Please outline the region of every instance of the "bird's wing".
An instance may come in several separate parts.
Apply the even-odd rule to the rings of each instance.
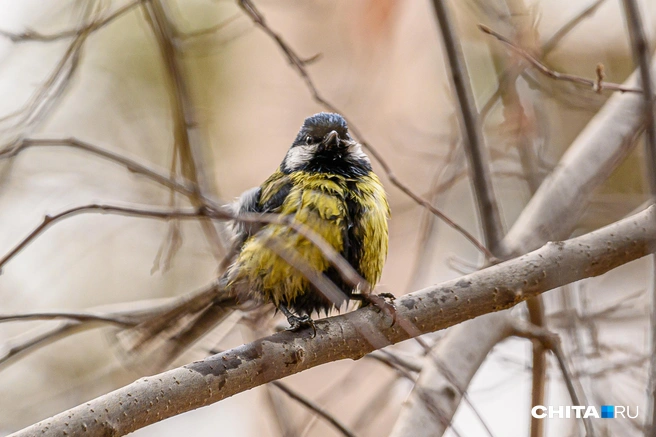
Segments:
[[[282,205],[292,189],[293,184],[289,175],[285,174],[278,170],[267,179],[261,186],[261,194],[259,200],[259,207],[261,208],[261,212],[274,213],[280,213]]]
[[[275,171],[260,187],[255,187],[244,192],[231,206],[231,208],[235,214],[252,213],[278,213],[291,189],[292,184],[288,176],[279,171]],[[263,223],[255,223],[239,222],[235,221],[232,226],[235,244],[238,248],[251,236],[258,232],[262,227]]]
[[[246,191],[234,202],[230,206],[233,213],[237,215],[247,213],[255,213],[262,212],[259,203],[261,192],[261,187],[255,187]],[[231,224],[231,229],[234,240],[233,247],[239,248],[248,237],[257,231],[261,226],[257,223],[242,222],[238,221],[233,221]]]

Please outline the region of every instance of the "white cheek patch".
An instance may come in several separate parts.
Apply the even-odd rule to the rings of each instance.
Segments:
[[[286,166],[288,170],[293,171],[300,169],[301,167],[309,162],[315,154],[317,146],[315,145],[299,145],[289,149],[286,156],[285,161]]]
[[[362,147],[359,143],[353,141],[349,143],[348,149],[348,153],[353,157],[358,160],[364,160],[364,161],[369,163],[370,162],[369,157],[363,152]]]

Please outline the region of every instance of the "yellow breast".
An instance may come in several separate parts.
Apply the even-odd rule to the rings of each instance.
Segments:
[[[336,175],[297,172],[287,175],[293,186],[278,212],[283,215],[293,216],[294,220],[307,226],[329,243],[338,253],[342,253],[347,245],[356,244],[348,238],[360,240],[359,265],[353,265],[367,281],[374,285],[379,280],[387,253],[389,208],[382,185],[374,173],[356,179],[349,179]],[[305,238],[284,225],[268,224],[245,242],[233,268],[232,283],[247,283],[251,293],[276,305],[281,303],[293,305],[295,300],[306,293],[315,292],[306,277],[297,269],[282,259],[276,252],[283,250],[286,256],[292,255],[295,261],[317,272],[327,272],[331,266],[320,250]],[[276,191],[268,186],[263,186],[261,202],[265,202]],[[358,218],[349,216],[358,210]]]

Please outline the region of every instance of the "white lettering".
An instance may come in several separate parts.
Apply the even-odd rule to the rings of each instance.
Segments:
[[[627,411],[627,416],[632,419],[634,419],[638,417],[638,406],[636,406],[636,409],[635,416],[631,416],[630,413],[630,409],[627,405],[626,409]]]
[[[583,416],[581,416],[582,411],[585,409],[585,406],[572,406],[571,408],[576,411],[575,417],[579,419]]]
[[[564,412],[564,407],[562,406],[556,407],[550,406],[548,407],[549,417],[552,418],[556,416],[559,418],[563,418]]]
[[[589,417],[598,418],[600,417],[595,407],[593,406],[588,406],[583,416],[584,419]]]
[[[549,418],[560,418],[560,419],[573,417],[580,419],[594,418],[598,419],[601,417],[596,406],[551,406],[537,405],[532,407],[531,412],[532,417],[540,419]],[[639,407],[635,405],[635,414],[631,415],[631,406],[616,406],[614,408],[614,418],[625,418],[636,419],[639,414]]]
[[[541,419],[545,418],[548,415],[546,414],[547,408],[545,407],[540,405],[536,405],[531,409],[531,413],[533,417]],[[538,413],[539,410],[543,411],[541,412],[543,413]]]

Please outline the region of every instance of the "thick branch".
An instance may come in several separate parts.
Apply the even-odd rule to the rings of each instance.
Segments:
[[[372,305],[347,314],[318,321],[316,338],[311,338],[311,331],[278,333],[197,362],[150,377],[143,378],[129,385],[15,433],[13,437],[34,436],[59,436],[65,431],[68,436],[119,436],[172,416],[208,405],[249,389],[326,363],[343,359],[359,359],[371,351],[411,338],[407,329],[394,325]],[[621,265],[644,256],[656,249],[656,207],[652,206],[645,211],[594,232],[564,242],[550,243],[531,253],[448,282],[409,294],[397,301],[398,318],[414,322],[415,335],[436,331],[484,314],[508,308],[553,288],[588,277],[597,276]]]

